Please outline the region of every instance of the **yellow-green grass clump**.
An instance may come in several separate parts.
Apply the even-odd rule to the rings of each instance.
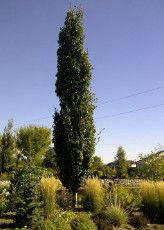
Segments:
[[[89,211],[98,212],[103,207],[104,199],[104,190],[98,178],[96,177],[92,177],[94,178],[88,178],[86,179],[83,187],[82,186],[83,196],[83,204],[85,209]]]
[[[52,177],[48,177],[50,178],[42,178],[40,181],[40,187],[41,191],[42,199],[44,203],[44,213],[46,218],[48,218],[53,212],[56,208],[56,192],[59,186],[59,182],[56,178]]]
[[[163,217],[164,209],[164,181],[159,182],[155,182],[147,181],[149,182],[144,182],[140,184],[140,188],[143,205],[143,211],[146,216],[152,221],[154,222],[163,223],[164,221],[162,215]]]

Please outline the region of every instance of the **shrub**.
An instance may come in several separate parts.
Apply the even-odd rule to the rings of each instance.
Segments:
[[[119,185],[113,185],[110,192],[106,194],[105,201],[106,206],[110,206],[112,205],[116,206],[120,206],[124,209],[128,211],[133,211],[139,208],[141,203],[141,200],[139,192],[137,191],[130,190],[123,186]]]
[[[101,213],[99,213],[95,214],[92,218],[98,229],[99,230],[107,230],[112,229],[112,225],[108,219],[106,217],[102,211]]]
[[[82,214],[82,213],[80,214],[71,221],[71,229],[74,230],[96,230],[97,228],[94,222],[89,218],[87,214]]]
[[[163,181],[161,182],[145,182],[141,183],[140,187],[142,200],[143,202],[143,206],[142,208],[145,215],[146,216],[152,221],[162,223],[164,222],[163,218],[164,208],[164,183]]]
[[[37,220],[35,219],[32,225],[32,229],[35,230],[66,230],[71,230],[70,223],[70,217],[67,219],[63,212],[56,211],[51,214],[53,215],[49,215],[49,217],[47,218],[38,216],[38,218]],[[72,216],[71,220],[73,218]]]
[[[112,224],[115,226],[119,226],[119,227],[127,224],[128,219],[128,215],[127,214],[124,210],[125,209],[123,209],[118,206],[112,206],[108,208],[107,209],[104,214],[105,214],[106,217],[110,222]]]
[[[98,178],[96,177],[92,178],[90,178],[86,179],[85,183],[82,189],[83,193],[83,205],[86,210],[90,211],[97,212],[103,207],[104,201],[104,191],[102,186]]]
[[[68,190],[64,188],[65,189],[61,189],[57,191],[56,197],[56,201],[59,207],[65,210],[69,210],[73,208],[74,206],[74,198],[73,194],[68,191]]]
[[[59,185],[59,181],[53,177],[45,178],[43,177],[40,181],[40,186],[42,198],[44,205],[43,204],[44,209],[44,213],[46,218],[48,218],[48,216],[52,214],[56,207],[56,192]]]
[[[58,217],[62,217],[67,223],[71,223],[72,219],[73,219],[77,216],[76,212],[70,211],[61,211],[63,212],[58,212],[58,214],[56,212],[55,217],[56,215],[56,214],[60,216]]]
[[[8,181],[0,181],[0,215],[4,212],[5,212],[8,206],[9,200],[9,194],[8,190],[10,185],[10,182]]]
[[[57,230],[71,230],[71,228],[70,224],[68,220],[64,218],[65,217],[59,214],[61,213],[57,214],[58,215],[54,214],[53,217],[51,217],[52,222],[55,224]]]
[[[138,228],[146,226],[151,222],[144,216],[145,215],[141,212],[134,212],[131,216],[130,221],[131,225],[138,229]]]
[[[34,222],[36,223],[32,226],[32,230],[57,230],[56,226],[53,224],[51,220],[42,218],[43,219],[38,220],[40,221]]]
[[[21,227],[25,225],[31,225],[31,223],[35,209],[39,209],[41,206],[41,201],[39,200],[40,196],[39,187],[38,185],[40,180],[42,176],[46,176],[48,172],[39,167],[37,167],[34,165],[27,165],[26,167],[18,169],[15,173],[14,176],[11,181],[11,187],[10,189],[12,192],[11,202],[14,203],[16,214],[15,220],[17,224]]]

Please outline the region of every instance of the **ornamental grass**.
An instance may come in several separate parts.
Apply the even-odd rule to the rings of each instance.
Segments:
[[[153,222],[163,223],[164,222],[163,218],[164,208],[164,181],[160,181],[162,182],[144,182],[140,184],[140,188],[143,205],[143,211],[145,215],[146,216]]]
[[[83,187],[82,186],[83,196],[83,205],[85,209],[85,210],[95,212],[95,213],[99,211],[103,207],[104,201],[104,191],[102,186],[98,178],[96,177],[92,177],[94,178],[88,178],[86,179]]]
[[[44,213],[46,218],[48,218],[53,212],[57,207],[56,202],[56,192],[59,186],[59,181],[53,177],[48,177],[50,178],[42,178],[40,181],[40,186],[42,198],[44,205]]]

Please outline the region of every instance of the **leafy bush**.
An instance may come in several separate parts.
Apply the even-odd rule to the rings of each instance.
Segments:
[[[32,224],[32,229],[35,230],[45,229],[46,230],[52,229],[53,230],[71,230],[70,223],[70,222],[74,216],[73,214],[72,216],[70,212],[69,214],[65,212],[56,211],[54,212],[46,218],[42,216],[38,216],[37,220],[36,218],[35,218]]]
[[[53,177],[48,177],[50,178],[42,178],[40,182],[40,186],[42,198],[44,205],[43,204],[44,209],[44,213],[46,218],[48,218],[48,216],[52,214],[56,207],[56,192],[59,185],[59,181]]]
[[[86,179],[84,186],[82,187],[83,195],[83,205],[85,209],[89,211],[98,212],[103,207],[104,201],[104,191],[102,186],[98,178],[96,177],[92,178],[90,178]]]
[[[141,160],[143,163],[142,168],[141,166],[138,170],[138,173],[139,177],[146,179],[152,180],[155,181],[163,180],[164,176],[164,156],[161,156],[156,153],[152,152],[152,153],[146,156],[140,156]]]
[[[77,213],[72,211],[60,211],[57,213],[56,211],[55,216],[58,215],[58,216],[63,218],[67,223],[71,223],[72,219],[74,219],[77,215]]]
[[[38,185],[40,180],[42,176],[47,175],[47,171],[46,171],[39,167],[37,167],[33,165],[27,165],[27,166],[16,171],[12,180],[11,181],[11,187],[10,189],[12,192],[11,202],[14,203],[16,214],[15,220],[19,225],[21,227],[25,225],[31,225],[31,221],[33,217],[33,213],[36,208],[40,208],[42,203],[39,199],[40,197],[39,187]]]
[[[99,213],[95,214],[92,218],[98,229],[99,230],[107,230],[112,229],[112,225],[108,219],[106,217],[102,211],[101,213]]]
[[[142,208],[144,213],[150,220],[155,222],[164,223],[163,217],[164,209],[164,182],[162,181],[160,182],[145,182],[141,183],[140,187],[142,200],[143,202],[143,206]]]
[[[53,224],[51,220],[42,218],[36,222],[32,227],[32,230],[57,230],[55,225]]]
[[[64,188],[65,189],[61,189],[57,191],[56,197],[56,201],[59,207],[65,210],[69,210],[73,208],[74,206],[74,198],[73,194],[68,191],[68,190]]]
[[[123,186],[119,185],[113,185],[109,193],[106,194],[105,199],[105,205],[108,206],[114,205],[115,206],[120,206],[124,209],[130,212],[131,211],[133,211],[139,208],[141,204],[141,198],[139,192],[135,190],[130,190],[127,188]]]
[[[145,215],[141,212],[135,212],[131,215],[130,220],[130,224],[136,228],[138,229],[138,228],[146,226],[151,222],[144,216]]]
[[[95,224],[89,217],[87,214],[82,214],[82,213],[80,214],[71,221],[71,229],[74,230],[96,230],[97,228]]]
[[[123,209],[118,206],[112,206],[108,208],[107,209],[104,214],[106,216],[106,220],[107,218],[110,222],[112,224],[115,226],[121,226],[126,225],[128,220],[128,216],[126,212],[123,210],[125,209]]]
[[[6,212],[7,206],[8,208],[9,198],[9,194],[8,190],[10,185],[10,182],[8,181],[0,181],[0,216],[5,210]]]

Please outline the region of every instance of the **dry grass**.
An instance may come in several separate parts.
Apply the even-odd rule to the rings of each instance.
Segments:
[[[56,208],[56,192],[59,186],[59,184],[58,180],[53,177],[49,177],[51,178],[42,178],[40,182],[40,186],[42,197],[44,204],[44,212],[46,217],[49,217]]]

